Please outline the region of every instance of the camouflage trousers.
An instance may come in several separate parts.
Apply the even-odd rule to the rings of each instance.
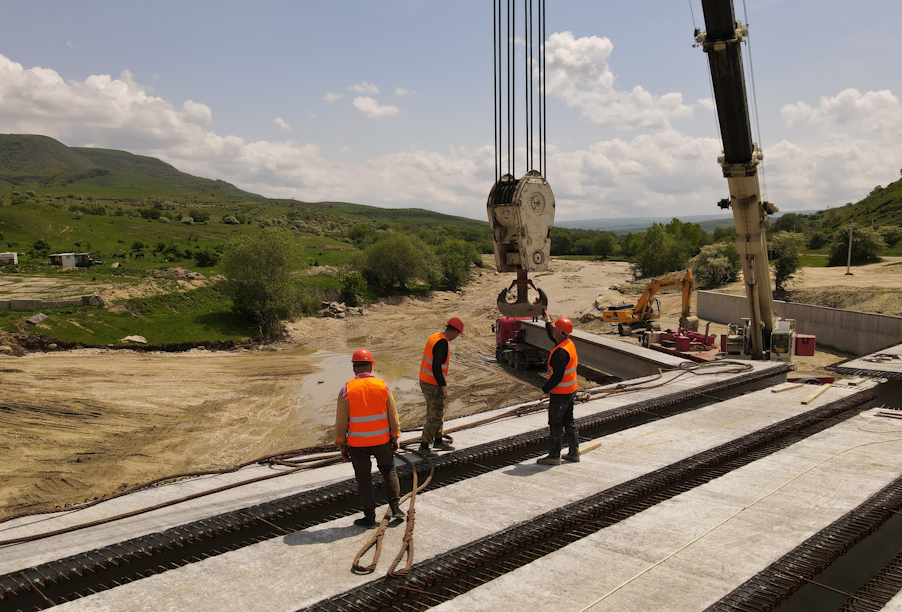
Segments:
[[[439,439],[443,432],[444,399],[442,396],[442,388],[438,386],[427,383],[421,380],[420,385],[426,401],[426,422],[422,432],[421,443],[428,446],[435,440]]]

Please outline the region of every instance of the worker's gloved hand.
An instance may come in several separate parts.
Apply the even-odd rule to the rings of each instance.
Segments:
[[[398,439],[394,437],[391,437],[391,444],[392,450],[393,452],[397,452],[399,447],[398,443]]]
[[[349,462],[351,461],[349,453],[349,450],[347,446],[342,446],[340,451],[342,457],[345,462]]]

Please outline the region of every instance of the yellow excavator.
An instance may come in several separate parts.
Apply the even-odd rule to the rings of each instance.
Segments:
[[[659,291],[669,288],[682,286],[682,303],[681,316],[679,322],[681,329],[698,330],[699,319],[690,315],[691,292],[693,287],[693,276],[691,270],[687,269],[660,277],[648,284],[636,305],[624,304],[613,306],[602,312],[604,322],[617,323],[619,335],[624,336],[630,336],[635,329],[659,330],[660,326],[654,321],[660,317],[660,301],[654,297]]]

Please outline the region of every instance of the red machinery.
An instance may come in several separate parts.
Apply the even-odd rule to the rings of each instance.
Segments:
[[[642,345],[647,348],[701,362],[711,361],[715,359],[714,349],[716,335],[700,334],[700,333],[686,329],[681,329],[675,332],[671,330],[646,332],[642,338]]]
[[[531,321],[530,317],[503,317],[498,318],[492,328],[496,336],[496,361],[506,363],[517,370],[525,370],[531,365],[544,365],[548,356],[548,352],[523,342],[524,333],[521,325],[521,321]]]

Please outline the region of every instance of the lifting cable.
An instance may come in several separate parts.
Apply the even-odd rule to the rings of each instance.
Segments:
[[[496,0],[493,5],[493,96],[495,159],[495,178],[496,184],[505,172],[502,145],[505,140],[507,157],[506,174],[516,178],[516,123],[517,93],[516,72],[519,68],[517,61],[517,0],[507,0],[506,10],[502,0]],[[525,164],[527,172],[537,169],[544,176],[547,171],[547,149],[546,142],[547,126],[545,37],[546,33],[546,0],[523,0],[523,25],[524,113],[523,123],[524,131]],[[506,38],[506,45],[502,49],[502,38]],[[540,38],[537,46],[536,35]]]
[[[339,452],[325,452],[333,446],[316,446],[280,452],[225,469],[166,476],[131,488],[125,491],[69,507],[23,513],[0,519],[0,524],[26,517],[79,511],[119,497],[146,489],[164,482],[193,477],[229,474],[254,464],[289,467],[287,470],[248,479],[135,510],[49,532],[0,541],[0,547],[29,542],[113,522],[246,485],[295,473],[302,470],[336,464],[343,461]],[[677,375],[665,380],[663,371],[659,369],[658,374],[647,380],[622,383],[612,386],[596,386],[577,393],[575,401],[581,403],[620,394],[658,388],[670,383],[687,374],[700,375],[735,374],[751,371],[753,367],[751,363],[731,361],[680,364]],[[543,410],[549,400],[544,398],[517,405],[500,414],[445,430],[443,436],[453,442],[453,438],[449,434],[505,419],[528,415]],[[431,467],[430,475],[426,482],[413,490],[422,490],[430,481],[434,472],[434,465],[427,459]],[[416,442],[419,438],[399,441],[399,446],[405,447]],[[298,456],[316,454],[314,456],[291,459]],[[411,463],[406,457],[400,456],[404,460]],[[410,521],[407,528],[412,532]]]

